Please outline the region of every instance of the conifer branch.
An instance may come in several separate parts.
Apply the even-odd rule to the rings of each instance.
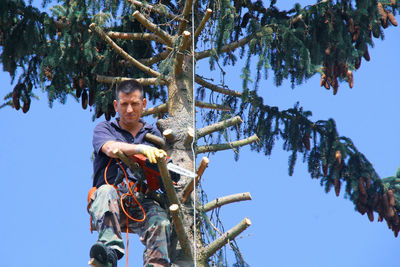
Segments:
[[[231,240],[232,240],[251,225],[251,221],[247,218],[245,218],[237,225],[225,233],[206,247],[200,254],[198,257],[199,261],[202,262],[206,261],[208,258],[212,256],[215,252],[221,248]]]
[[[177,236],[183,252],[186,255],[192,257],[192,250],[190,242],[188,238],[188,236],[184,228],[184,225],[180,214],[181,214],[179,207],[177,204],[173,204],[169,207],[173,220],[174,228],[176,232]]]
[[[198,146],[196,150],[196,154],[211,152],[218,152],[216,151],[226,150],[238,147],[244,146],[250,144],[254,142],[258,142],[259,140],[260,139],[256,136],[258,135],[254,135],[248,138],[236,141],[230,143],[218,144],[208,145],[202,146]]]
[[[250,40],[254,38],[254,35],[249,35],[239,40],[226,45],[222,46],[221,51],[221,53],[232,52],[237,48],[241,47],[245,45],[250,42]],[[204,51],[195,53],[195,57],[197,61],[198,60],[212,56],[211,55],[213,50],[216,50],[214,49],[209,49]]]
[[[206,23],[207,23],[208,19],[211,17],[212,11],[212,10],[208,8],[205,13],[202,20],[196,30],[194,36],[194,37],[196,40],[204,28]]]
[[[187,48],[187,45],[191,34],[187,31],[184,31],[183,33],[181,47],[180,45],[179,50],[176,58],[177,60],[177,62],[175,66],[175,75],[179,74],[181,72],[182,68],[183,61],[184,57],[184,53]]]
[[[128,1],[137,7],[141,8],[145,8],[149,10],[150,12],[154,12],[162,16],[164,16],[170,19],[175,20],[180,20],[180,18],[158,7],[153,6],[149,4],[145,4],[142,2],[134,0],[126,0]]]
[[[111,38],[115,39],[130,40],[142,40],[155,41],[164,44],[166,44],[166,42],[155,34],[147,33],[130,33],[118,32],[110,31],[106,34]]]
[[[158,147],[164,149],[166,145],[165,140],[161,137],[154,135],[150,133],[146,133],[145,138],[145,140],[156,145]]]
[[[231,107],[227,106],[223,106],[223,105],[207,103],[200,101],[195,101],[195,106],[201,108],[205,108],[217,110],[226,111],[230,111],[232,110]]]
[[[217,86],[208,82],[203,79],[198,75],[195,75],[195,82],[213,91],[227,95],[233,96],[236,97],[240,97],[243,95],[240,92],[224,88],[220,87]]]
[[[193,0],[186,0],[185,3],[184,9],[182,14],[182,18],[179,24],[178,33],[177,35],[179,36],[183,33],[187,26],[188,19],[188,15],[189,15],[192,9],[192,4]]]
[[[222,206],[228,204],[235,202],[238,202],[252,199],[250,193],[248,192],[244,193],[240,193],[222,197],[216,199],[206,204],[202,207],[205,212],[207,212],[211,210]]]
[[[170,53],[170,51],[164,51],[152,57],[145,59],[140,59],[139,61],[143,64],[149,66],[159,62],[167,58]]]
[[[169,172],[167,168],[165,158],[164,156],[160,157],[159,156],[155,159],[157,159],[157,163],[160,173],[165,190],[170,204],[175,204],[180,205],[180,203],[175,190],[174,186],[170,177]]]
[[[105,41],[118,53],[135,66],[139,69],[143,71],[152,76],[156,77],[160,76],[160,73],[144,65],[132,57],[114,42],[101,28],[94,23],[93,23],[88,27],[94,31]]]
[[[169,112],[168,111],[168,107],[166,103],[163,103],[163,104],[147,109],[142,112],[142,116],[146,116],[154,114],[165,113]]]
[[[120,82],[133,80],[138,82],[142,85],[146,86],[151,85],[165,85],[165,81],[160,79],[154,78],[137,78],[139,79],[124,77],[115,77],[109,76],[97,75],[96,77],[96,81],[102,83],[110,84],[115,83],[120,83]]]
[[[203,157],[198,168],[196,172],[197,175],[195,179],[191,178],[189,182],[186,185],[183,191],[182,198],[182,203],[186,203],[189,198],[190,193],[193,191],[194,187],[194,181],[197,181],[195,182],[196,186],[198,184],[203,173],[207,166],[208,166],[209,160],[207,157]]]
[[[134,11],[133,15],[137,21],[138,21],[148,29],[165,41],[168,46],[172,46],[173,42],[172,41],[172,36],[171,36],[166,32],[161,29],[161,28],[154,24],[150,21],[143,15],[138,11]]]
[[[213,132],[221,130],[229,127],[234,125],[242,123],[242,118],[241,120],[240,116],[238,116],[210,125],[207,126],[198,130],[197,131],[196,135],[196,139],[198,139]]]

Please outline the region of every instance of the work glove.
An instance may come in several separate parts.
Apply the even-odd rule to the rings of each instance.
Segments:
[[[167,156],[167,154],[164,150],[156,148],[151,146],[145,145],[137,145],[137,151],[147,157],[151,163],[157,163],[157,157],[163,157]]]

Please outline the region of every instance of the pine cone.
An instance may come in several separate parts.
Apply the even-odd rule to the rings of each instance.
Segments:
[[[243,17],[240,27],[241,25],[241,28],[245,28],[247,25],[249,21],[249,20],[251,17],[250,13],[247,12]]]
[[[93,89],[89,89],[89,106],[93,106],[93,105],[95,102],[95,90]]]
[[[29,96],[26,96],[26,100],[24,100],[24,103],[22,109],[23,113],[27,113],[28,112],[30,108],[31,100]]]
[[[53,75],[52,71],[49,66],[47,66],[44,71],[46,77],[48,81],[51,81],[53,77]]]
[[[323,73],[321,76],[320,84],[321,88],[323,85],[324,87],[327,80],[326,75]]]
[[[99,118],[103,113],[100,107],[96,106],[96,118]]]
[[[82,108],[85,110],[87,107],[88,101],[88,97],[86,89],[85,91],[84,89],[81,96],[81,100]]]
[[[355,68],[358,69],[360,68],[361,64],[361,57],[359,58],[358,59],[355,63]]]
[[[377,8],[381,18],[381,21],[387,20],[387,14],[384,9],[382,4],[379,1],[377,4]]]
[[[82,78],[79,78],[78,84],[81,89],[84,89],[86,87],[85,80],[85,79],[81,77]]]
[[[328,43],[328,46],[325,50],[325,54],[329,56],[331,53],[331,45],[332,44]]]
[[[368,47],[367,47],[364,53],[363,57],[364,57],[366,61],[370,61],[370,56],[368,51]]]
[[[334,78],[332,86],[333,90],[333,95],[336,95],[338,91],[339,84],[336,76],[335,79]]]
[[[351,18],[347,20],[348,28],[348,29],[351,34],[352,35],[353,35],[355,30],[354,26],[354,22],[352,18]]]
[[[372,208],[371,210],[370,208],[367,212],[368,217],[371,222],[375,221],[374,220],[374,216]]]
[[[382,205],[383,203],[384,212],[386,217],[391,217],[389,216],[390,212],[389,209],[391,208],[389,204],[388,196],[387,193],[384,193],[382,196]]]
[[[395,206],[395,198],[392,190],[388,190],[387,192],[390,206],[393,207]]]
[[[337,150],[335,153],[335,159],[338,165],[340,165],[342,161],[342,156],[341,151]]]
[[[393,26],[398,26],[397,20],[396,20],[394,16],[391,12],[387,12],[387,16],[389,21],[390,21]]]
[[[371,177],[368,177],[366,181],[367,190],[368,189],[369,189],[371,185]]]
[[[111,118],[110,114],[107,110],[104,114],[106,120],[109,121]]]
[[[365,196],[367,196],[367,194],[364,184],[364,179],[361,177],[359,177],[358,182],[358,186],[360,195]]]
[[[360,33],[360,26],[355,26],[354,29],[354,34],[352,35],[352,39],[354,42],[358,40]]]
[[[340,179],[334,179],[335,193],[337,197],[340,195],[341,182]]]
[[[349,87],[352,88],[353,88],[353,72],[349,70],[348,70],[346,74],[346,75],[348,79]]]
[[[361,203],[357,203],[357,207],[356,205],[358,211],[363,215],[369,210],[362,204]]]
[[[383,220],[383,216],[380,214],[379,213],[378,222],[382,222]]]
[[[323,166],[323,173],[324,177],[327,177],[328,171],[328,166],[329,165],[325,164]]]
[[[20,93],[15,87],[12,94],[12,102],[15,109],[18,110],[20,109]]]
[[[310,136],[307,134],[305,134],[302,139],[304,145],[307,151],[308,150],[309,152],[310,148]]]

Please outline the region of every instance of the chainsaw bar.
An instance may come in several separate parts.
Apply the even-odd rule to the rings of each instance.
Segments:
[[[168,163],[167,165],[167,169],[170,171],[192,178],[195,178],[196,176],[197,175],[193,172],[179,166],[172,163]]]

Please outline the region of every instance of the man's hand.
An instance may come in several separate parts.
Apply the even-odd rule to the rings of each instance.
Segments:
[[[167,156],[167,154],[164,150],[156,148],[151,146],[145,145],[137,145],[137,152],[142,154],[148,158],[151,163],[157,163],[157,157],[163,157]]]

